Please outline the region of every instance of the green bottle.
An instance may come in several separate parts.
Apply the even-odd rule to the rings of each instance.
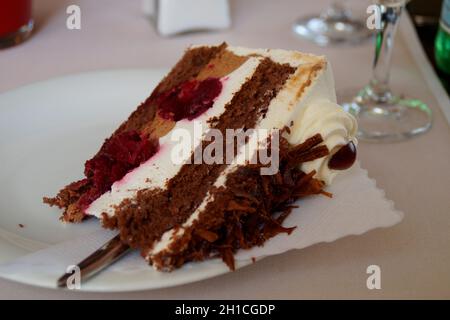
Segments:
[[[450,0],[444,0],[442,10],[439,29],[435,42],[435,57],[436,63],[439,69],[445,73],[450,74]]]

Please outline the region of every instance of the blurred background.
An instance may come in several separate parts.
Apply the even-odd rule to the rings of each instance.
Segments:
[[[97,70],[125,68],[167,68],[175,63],[185,48],[193,44],[218,44],[225,41],[231,45],[259,48],[280,48],[326,55],[334,69],[338,102],[359,121],[359,139],[392,141],[406,139],[429,130],[432,124],[432,110],[427,101],[414,95],[420,89],[420,82],[404,81],[415,76],[411,63],[422,69],[430,65],[419,60],[429,60],[435,71],[428,81],[437,77],[448,93],[450,72],[450,0],[314,0],[286,0],[280,1],[258,0],[131,0],[126,2],[118,0],[18,0],[0,2],[0,56],[0,67],[8,77],[7,81],[0,81],[0,92],[43,79],[74,73]],[[440,16],[445,16],[447,22],[439,24]],[[401,37],[397,35],[398,28],[403,29]],[[406,4],[410,15],[404,14]],[[417,44],[417,36],[414,27],[422,44]],[[428,58],[423,57],[425,51]]]
[[[442,82],[448,94],[450,91],[450,76],[436,67],[435,56],[434,52],[435,48],[435,41],[438,30],[442,4],[443,0],[430,0],[426,1],[420,0],[412,0],[407,6],[407,10],[409,11],[423,47],[428,57]]]
[[[0,88],[0,92],[37,79],[33,74],[36,69],[44,68],[50,63],[62,73],[79,72],[86,70],[116,67],[142,67],[143,56],[147,57],[149,67],[166,67],[173,64],[187,45],[195,43],[216,43],[227,41],[234,45],[244,45],[250,47],[276,47],[328,54],[329,50],[314,46],[294,36],[291,30],[291,24],[299,17],[307,15],[317,14],[317,2],[305,0],[266,1],[250,0],[229,0],[231,27],[211,32],[184,33],[167,37],[159,36],[150,14],[153,0],[130,0],[125,2],[118,0],[33,0],[33,10],[34,28],[30,39],[21,45],[0,51],[0,65],[10,71],[11,81],[7,84],[3,83]],[[411,0],[407,6],[429,59],[434,64],[434,44],[439,22],[442,0]],[[81,8],[81,30],[69,30],[65,27],[68,15],[65,9],[74,4]],[[342,0],[352,11],[353,16],[364,19],[367,15],[365,11],[371,0]],[[43,59],[39,54],[39,61],[30,60],[14,66],[5,61],[18,58],[29,50],[47,50]],[[173,11],[173,15],[167,18],[173,21],[182,20],[186,15],[184,10],[175,7],[167,11]],[[436,72],[449,91],[449,76],[441,71]],[[322,12],[333,1],[319,1]],[[4,16],[7,10],[6,0],[2,0],[0,8]],[[343,48],[340,53],[346,55],[351,49]],[[27,71],[30,75],[23,78],[22,70]],[[74,63],[74,57],[78,57],[80,61]],[[193,9],[190,13],[199,12]],[[117,65],[117,61],[121,61],[121,65]]]

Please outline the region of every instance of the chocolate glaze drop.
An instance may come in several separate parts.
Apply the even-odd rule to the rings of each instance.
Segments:
[[[357,153],[356,148],[353,142],[351,140],[349,143],[341,147],[332,157],[329,161],[327,166],[331,169],[336,170],[345,170],[351,167],[355,161]]]

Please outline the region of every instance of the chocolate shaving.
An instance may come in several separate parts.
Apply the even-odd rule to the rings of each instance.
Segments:
[[[245,202],[241,202],[241,204],[240,204],[233,200],[231,200],[228,204],[227,208],[225,209],[228,211],[235,211],[235,210],[247,212],[254,212],[257,210],[251,206],[250,203]]]
[[[319,134],[317,134],[304,141],[303,143],[291,148],[288,153],[289,156],[297,154],[300,154],[318,145],[323,142],[323,137]]]
[[[153,245],[164,233],[175,225],[183,224],[199,206],[208,193],[214,192],[214,183],[227,166],[226,164],[202,164],[184,164],[173,178],[169,179],[164,189],[146,189],[138,191],[133,202],[125,201],[117,206],[114,217],[106,217],[103,221],[103,226],[110,228],[119,228],[121,239],[132,247],[139,248],[144,251],[150,250]],[[252,76],[225,106],[225,111],[219,116],[219,120],[213,128],[219,130],[226,137],[226,129],[240,129],[247,130],[255,127],[265,109],[282,88],[287,79],[292,75],[295,69],[286,63],[282,65],[265,58],[258,66]],[[250,199],[233,199],[223,204],[224,208],[229,212],[240,212],[255,213],[255,207]],[[203,149],[212,142],[203,139],[201,148]],[[237,152],[237,143],[234,143],[235,155]],[[278,184],[282,184],[283,180],[280,175]],[[197,234],[192,236],[196,237],[205,240]],[[190,159],[194,160],[195,151]],[[203,250],[202,245],[196,250]],[[216,233],[214,230],[206,229]],[[199,253],[195,253],[196,258]]]
[[[215,233],[207,230],[201,229],[199,229],[195,231],[197,235],[201,237],[209,242],[214,242],[218,239],[218,235]]]
[[[286,227],[282,225],[284,220],[288,217],[294,207],[293,202],[304,197],[317,194],[329,195],[322,189],[325,184],[314,178],[315,172],[305,173],[299,169],[299,165],[306,161],[310,161],[328,155],[328,151],[325,146],[319,146],[323,141],[320,135],[315,135],[300,145],[292,147],[285,138],[280,137],[280,166],[279,171],[276,175],[270,176],[260,174],[261,165],[248,165],[242,166],[228,176],[225,186],[217,188],[211,191],[214,200],[208,204],[191,227],[187,228],[181,237],[172,243],[168,250],[159,253],[151,257],[151,262],[158,268],[164,270],[171,270],[180,266],[189,261],[199,261],[219,255],[232,271],[235,267],[233,255],[237,250],[263,245],[266,240],[280,233],[292,233],[296,226]],[[205,238],[205,231],[213,233],[217,238],[212,242]]]

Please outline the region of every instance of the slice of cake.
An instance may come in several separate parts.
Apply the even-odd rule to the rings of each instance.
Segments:
[[[102,220],[103,226],[119,230],[123,242],[141,250],[142,255],[159,270],[170,270],[190,261],[197,261],[219,255],[233,270],[234,266],[233,254],[237,249],[261,245],[268,239],[281,232],[289,233],[294,229],[281,226],[295,201],[306,196],[316,194],[330,195],[322,189],[330,183],[338,172],[349,168],[356,159],[356,121],[337,105],[331,68],[325,58],[293,51],[240,48],[223,44],[219,46],[199,46],[189,48],[181,59],[150,95],[104,143],[97,154],[85,164],[85,178],[68,185],[53,198],[45,198],[44,202],[64,209],[62,220],[76,223],[91,215]],[[261,161],[264,154],[268,155],[268,162]],[[223,153],[217,146],[223,145]]]

